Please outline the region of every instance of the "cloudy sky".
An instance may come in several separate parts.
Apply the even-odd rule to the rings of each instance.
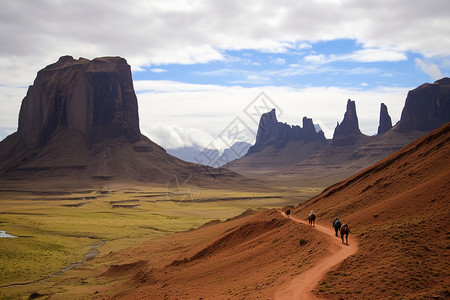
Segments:
[[[3,110],[0,119],[0,140],[15,131],[21,102],[38,71],[64,55],[89,58],[104,56],[123,56],[132,67],[134,82],[139,102],[141,131],[162,146],[169,148],[194,145],[222,148],[238,137],[251,142],[257,128],[258,114],[276,107],[279,120],[292,125],[300,125],[304,115],[322,126],[327,137],[331,138],[336,122],[342,122],[347,99],[355,99],[361,130],[370,136],[377,132],[380,102],[386,103],[394,123],[399,120],[407,92],[423,83],[450,76],[450,7],[447,0],[379,0],[375,1],[345,0],[317,0],[313,1],[283,0],[250,0],[244,1],[222,0],[167,0],[103,1],[81,0],[1,0],[0,5],[0,104]]]

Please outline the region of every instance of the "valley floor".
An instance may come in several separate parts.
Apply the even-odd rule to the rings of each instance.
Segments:
[[[163,186],[148,186],[108,185],[96,189],[71,187],[69,182],[65,188],[33,184],[2,184],[0,191],[1,214],[0,228],[19,238],[0,238],[0,297],[14,299],[18,297],[26,297],[36,292],[57,298],[65,296],[84,295],[89,298],[92,274],[106,263],[105,256],[149,240],[156,241],[174,233],[196,228],[206,223],[216,223],[236,216],[246,212],[257,212],[258,210],[296,204],[303,201],[320,192],[320,188],[305,188],[289,189],[282,187],[268,189],[264,192],[223,189],[196,189],[185,187],[176,190]]]

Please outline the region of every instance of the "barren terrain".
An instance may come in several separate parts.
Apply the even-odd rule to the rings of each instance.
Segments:
[[[26,230],[36,230],[27,238],[30,242],[37,237],[50,237],[56,233],[67,242],[64,247],[69,247],[72,238],[84,239],[96,232],[96,239],[111,239],[98,249],[99,255],[81,266],[54,277],[27,286],[0,288],[2,298],[41,296],[51,299],[82,298],[119,299],[302,299],[314,298],[337,299],[445,299],[449,297],[450,270],[448,244],[449,234],[450,123],[381,161],[344,181],[331,186],[305,203],[300,201],[302,190],[267,186],[267,192],[244,192],[240,190],[212,190],[203,195],[205,201],[196,203],[167,201],[150,191],[117,191],[103,194],[99,191],[87,191],[76,200],[73,195],[16,195],[17,191],[6,191],[2,201],[10,207],[2,215],[2,229],[24,241]],[[350,225],[349,246],[342,245],[341,240],[333,236],[331,221],[336,216]],[[312,208],[318,216],[316,228],[294,221],[303,220]],[[291,221],[275,209],[245,211],[251,207],[284,207],[281,211],[291,208]],[[58,210],[49,219],[50,209],[56,207],[50,203],[57,203]],[[197,230],[184,230],[212,221]],[[2,285],[14,282],[4,276]],[[109,216],[101,221],[95,217],[102,214]],[[33,226],[17,224],[22,219]],[[98,195],[98,199],[86,199],[89,195]],[[45,233],[49,226],[53,227],[52,234]],[[89,240],[85,240],[83,249],[88,249]],[[1,243],[10,244],[12,240],[2,239]],[[240,218],[230,218],[243,213]],[[301,203],[297,207],[286,206]]]

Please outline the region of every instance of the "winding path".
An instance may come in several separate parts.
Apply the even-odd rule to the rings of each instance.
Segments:
[[[307,270],[306,270],[289,282],[278,288],[275,292],[274,298],[275,300],[294,299],[321,299],[312,293],[327,272],[350,256],[354,254],[358,251],[358,242],[354,239],[350,240],[348,245],[342,244],[341,237],[337,238],[331,225],[327,227],[316,223],[314,229],[326,234],[330,238],[331,243],[328,249],[332,255],[324,257]],[[290,219],[295,222],[301,223],[309,226],[307,221],[301,220],[291,216]],[[284,212],[280,213],[285,216]]]
[[[69,266],[64,268],[57,272],[46,276],[36,280],[29,282],[20,283],[16,283],[0,286],[0,288],[4,288],[29,285],[57,276],[58,276],[69,270],[79,267],[83,265],[89,260],[95,257],[99,254],[98,250],[95,248],[97,248],[104,245],[106,241],[102,241],[98,244],[89,246],[92,248],[85,254],[85,255],[83,259],[81,261],[74,263]]]

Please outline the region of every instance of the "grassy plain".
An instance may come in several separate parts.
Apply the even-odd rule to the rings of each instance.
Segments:
[[[49,275],[56,274],[66,267],[81,261],[94,245],[104,243],[96,249],[100,255],[128,247],[152,236],[183,231],[198,227],[212,220],[225,220],[238,215],[249,209],[271,208],[297,204],[313,195],[319,193],[320,189],[289,188],[267,189],[267,192],[217,189],[183,189],[167,191],[167,187],[163,186],[128,187],[118,186],[103,189],[42,191],[34,189],[0,190],[0,229],[19,238],[0,238],[0,298],[28,297],[36,287],[45,285]],[[96,260],[90,260],[83,268],[95,267]]]

